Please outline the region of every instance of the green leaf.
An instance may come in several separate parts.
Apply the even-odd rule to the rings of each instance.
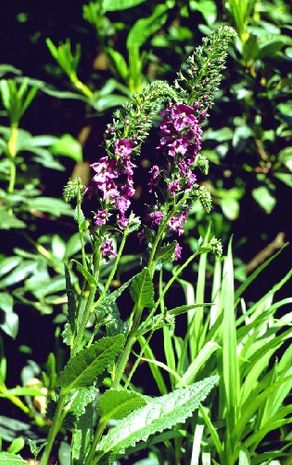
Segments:
[[[3,320],[0,324],[1,329],[7,334],[13,338],[15,338],[18,332],[19,320],[18,315],[13,312],[13,299],[11,295],[5,292],[0,292],[0,309],[4,312],[4,316]]]
[[[124,342],[124,335],[118,335],[111,337],[104,337],[91,346],[80,351],[76,356],[71,359],[60,374],[58,384],[67,392],[72,389],[76,389],[82,387],[87,387],[91,385],[97,380],[97,376],[107,369],[113,362],[122,349]]]
[[[14,439],[8,449],[8,452],[13,454],[17,454],[24,448],[25,442],[23,437],[19,437],[15,439]]]
[[[15,215],[10,213],[5,206],[0,206],[0,229],[8,230],[10,229],[17,228],[15,229],[23,228],[26,226],[24,222],[15,217]]]
[[[220,306],[223,311],[223,324],[222,328],[223,348],[222,354],[223,370],[223,378],[222,383],[226,400],[227,420],[230,428],[232,429],[236,423],[239,409],[240,383],[239,367],[237,353],[236,320],[234,302],[234,289],[233,266],[232,258],[231,243],[229,243],[228,252],[227,256],[224,261],[222,289],[221,293]]]
[[[66,203],[62,200],[56,198],[50,197],[40,197],[36,198],[30,199],[26,202],[26,208],[30,210],[36,210],[47,213],[51,214],[52,216],[59,217],[63,215],[73,217],[74,213],[73,209]]]
[[[221,347],[217,343],[213,341],[208,341],[199,352],[195,359],[194,358],[186,371],[181,378],[181,381],[177,385],[177,387],[185,386],[189,384],[194,381],[201,367],[204,367],[209,358]]]
[[[108,48],[107,50],[107,54],[108,54],[112,62],[115,69],[118,73],[125,81],[128,79],[128,75],[129,73],[127,64],[122,54],[116,50],[112,48]]]
[[[286,173],[282,173],[278,172],[276,173],[274,173],[274,177],[275,177],[285,184],[290,187],[292,187],[292,178],[291,174]]]
[[[24,461],[20,456],[10,453],[4,452],[0,452],[0,465],[27,465],[27,461]]]
[[[2,390],[0,393],[0,397],[7,398],[14,396],[37,396],[44,395],[41,391],[41,389],[37,387],[16,387],[14,388],[8,389],[2,392]]]
[[[147,0],[103,0],[102,6],[104,11],[104,12],[113,11],[119,11],[131,8],[145,2]]]
[[[130,414],[133,411],[138,409],[146,404],[146,402],[141,395],[135,392],[131,391],[111,389],[107,391],[100,397],[99,402],[100,407],[102,416],[107,421],[111,419],[119,420]]]
[[[183,422],[192,415],[202,401],[206,398],[219,378],[215,376],[203,380],[187,388],[179,389],[169,394],[156,398],[151,399],[146,405],[135,411],[121,421],[106,434],[97,446],[97,451],[106,454],[110,452],[117,454],[121,453],[126,449],[133,446],[140,441],[147,441],[150,435],[158,433],[171,428],[175,425]]]
[[[176,242],[171,243],[160,246],[156,252],[154,259],[154,261],[161,264],[173,261],[175,252]]]
[[[74,138],[69,134],[64,134],[55,142],[51,148],[53,154],[56,155],[65,156],[71,158],[77,162],[81,162],[83,159],[82,147],[79,141]]]
[[[130,294],[138,310],[138,311],[142,311],[145,307],[150,309],[154,304],[154,290],[150,274],[148,268],[145,267],[142,271],[133,278],[130,288]]]
[[[270,214],[274,208],[276,204],[276,199],[270,193],[267,187],[263,186],[253,189],[252,194],[253,197],[257,202],[265,211],[268,214]]]
[[[292,172],[292,149],[291,147],[287,147],[280,151],[279,155],[278,160],[288,168],[288,170]]]

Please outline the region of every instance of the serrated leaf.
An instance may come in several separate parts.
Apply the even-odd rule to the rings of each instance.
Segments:
[[[108,295],[106,297],[96,308],[96,311],[107,312],[111,306],[111,305],[115,303],[116,301],[127,288],[130,284],[132,282],[133,278],[131,278],[125,283],[117,289]]]
[[[98,375],[102,373],[111,364],[122,349],[124,341],[124,335],[116,335],[118,336],[106,337],[101,339],[91,346],[80,351],[76,356],[71,359],[61,373],[59,377],[58,385],[62,387],[67,392],[71,389],[90,386],[96,381]]]
[[[143,308],[151,308],[154,304],[154,290],[150,274],[148,268],[145,267],[141,272],[134,277],[130,287],[130,294],[139,311],[143,310]]]
[[[130,414],[133,411],[138,409],[146,404],[146,402],[140,394],[133,392],[124,390],[117,390],[113,389],[105,392],[100,398],[100,407],[102,415],[107,420],[112,419],[119,420]]]
[[[173,260],[175,251],[176,243],[177,242],[173,242],[162,246],[159,248],[158,249],[155,255],[155,259],[154,260],[158,263],[162,263],[160,264],[166,263]]]
[[[100,442],[96,449],[104,454],[111,452],[118,454],[140,441],[147,441],[150,435],[169,429],[178,423],[184,422],[198,407],[201,402],[206,398],[217,381],[218,377],[214,376],[194,384],[190,387],[176,390],[169,394],[156,398],[150,400],[147,405],[135,411],[119,422],[117,426],[113,427]]]
[[[27,461],[25,461],[18,455],[13,454],[5,452],[0,452],[0,465],[27,465]]]

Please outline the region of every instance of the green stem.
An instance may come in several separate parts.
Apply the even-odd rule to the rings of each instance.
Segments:
[[[73,344],[72,351],[72,357],[76,354],[81,345],[85,329],[91,313],[91,311],[94,306],[94,300],[96,291],[96,287],[93,283],[90,286],[89,294],[84,311],[80,325],[75,339]]]
[[[82,261],[83,266],[87,268],[86,260],[85,247],[83,233],[81,229],[81,221],[82,215],[81,206],[82,198],[80,190],[78,191],[77,204],[78,220],[78,224],[79,236],[81,245]]]
[[[8,193],[12,194],[14,191],[15,184],[16,180],[16,170],[15,159],[17,152],[16,144],[17,142],[18,129],[17,125],[13,124],[11,127],[10,137],[9,138],[7,146],[8,150],[8,154],[10,161],[10,176],[9,180]]]
[[[54,418],[49,431],[48,438],[42,457],[40,464],[41,465],[47,465],[48,463],[52,448],[54,444],[55,440],[56,437],[62,425],[64,418],[66,414],[66,410],[64,413],[65,397],[66,396],[61,396],[57,406],[56,412],[54,416]]]
[[[12,194],[14,191],[15,184],[16,180],[16,168],[15,164],[14,159],[10,159],[10,176],[9,180],[8,193]]]
[[[117,256],[110,274],[107,280],[100,296],[95,305],[95,307],[102,302],[111,284],[114,277],[121,258],[126,242],[127,238],[129,234],[129,230],[127,229],[126,229],[123,236],[118,252]]]
[[[95,434],[94,439],[88,454],[85,461],[84,465],[92,465],[93,463],[94,456],[96,452],[96,448],[100,439],[101,438],[106,426],[107,422],[105,421],[101,418],[99,425]]]

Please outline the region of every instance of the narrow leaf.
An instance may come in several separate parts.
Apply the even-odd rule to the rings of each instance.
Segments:
[[[130,289],[130,294],[137,307],[138,310],[141,311],[145,308],[151,308],[154,304],[154,291],[152,282],[149,270],[145,267],[140,273],[135,276],[131,284]]]

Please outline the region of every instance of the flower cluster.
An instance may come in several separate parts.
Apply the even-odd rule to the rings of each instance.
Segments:
[[[131,203],[131,199],[135,193],[133,177],[136,166],[132,161],[131,157],[134,146],[134,142],[127,139],[117,139],[115,146],[115,152],[113,157],[107,156],[102,157],[99,161],[90,165],[95,173],[88,188],[90,192],[97,190],[99,194],[101,208],[95,214],[94,221],[95,225],[99,227],[107,224],[112,212],[116,212],[119,226],[124,229],[127,225],[128,219],[126,215]]]
[[[192,190],[199,187],[196,181],[196,175],[194,171],[201,148],[202,134],[201,124],[207,115],[201,104],[196,103],[192,106],[184,103],[173,103],[165,108],[161,113],[163,118],[160,126],[161,134],[160,144],[157,149],[165,155],[166,162],[164,168],[154,164],[149,172],[150,176],[148,185],[150,193],[154,191],[156,187],[160,187],[160,184],[166,185],[167,197],[170,201],[179,194],[183,194],[188,190]],[[182,235],[187,216],[187,212],[182,205],[182,210],[174,213],[168,220],[168,229],[170,234]],[[151,221],[151,227],[155,228],[162,222],[165,216],[163,212],[163,205],[149,214]],[[179,258],[182,250],[181,246],[177,243],[175,257]]]

